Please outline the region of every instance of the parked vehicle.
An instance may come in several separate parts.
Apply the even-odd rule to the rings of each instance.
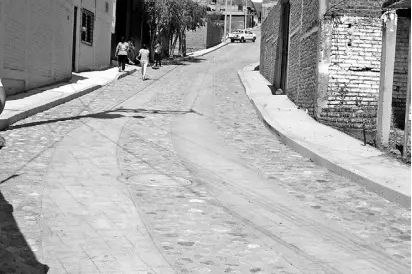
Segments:
[[[238,30],[234,32],[229,34],[229,39],[230,39],[232,43],[236,41],[245,42],[249,40],[253,41],[254,43],[256,40],[256,35],[250,31],[246,30]]]

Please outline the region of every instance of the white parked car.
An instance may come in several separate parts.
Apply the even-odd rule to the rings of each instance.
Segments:
[[[249,40],[253,41],[254,43],[256,40],[256,35],[250,31],[248,30],[238,30],[234,32],[229,34],[229,39],[230,39],[232,43],[236,41],[245,42]]]

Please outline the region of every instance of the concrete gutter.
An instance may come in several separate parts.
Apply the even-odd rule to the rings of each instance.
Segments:
[[[256,63],[238,72],[239,77],[245,89],[246,93],[260,117],[272,132],[278,136],[281,141],[302,155],[310,159],[316,163],[327,168],[337,174],[347,178],[363,186],[390,201],[395,202],[405,207],[411,207],[411,167],[387,156],[376,148],[369,146],[363,146],[362,142],[337,130],[317,122],[288,99],[287,95],[272,95],[269,82],[254,68],[260,64]]]
[[[10,125],[28,117],[65,103],[94,91],[98,89],[136,72],[139,69],[133,68],[123,72],[117,73],[118,68],[112,68],[104,71],[98,71],[79,73],[75,73],[73,79],[68,82],[31,90],[23,94],[18,94],[7,99],[5,108],[0,117],[0,131],[6,128]],[[82,80],[74,80],[78,78]]]

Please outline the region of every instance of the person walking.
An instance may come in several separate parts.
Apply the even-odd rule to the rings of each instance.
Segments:
[[[117,57],[118,61],[119,72],[124,71],[127,60],[128,53],[129,47],[128,43],[125,41],[125,37],[122,37],[121,40],[122,41],[118,43],[116,50],[115,56]]]
[[[128,47],[129,45],[128,52],[128,63],[132,65],[135,65],[134,61],[136,56],[135,52],[135,48],[133,39],[129,39],[128,42]]]
[[[155,48],[155,65],[156,67],[159,66],[161,67],[163,65],[161,64],[162,58],[162,46],[159,40],[156,44],[154,50]]]
[[[142,80],[145,80],[146,78],[146,74],[147,68],[149,61],[150,51],[148,50],[146,45],[144,44],[142,47],[142,49],[140,49],[137,59],[139,59],[141,64],[142,70]]]

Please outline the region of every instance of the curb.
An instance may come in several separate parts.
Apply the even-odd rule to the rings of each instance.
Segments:
[[[403,207],[410,208],[411,204],[411,196],[406,195],[393,189],[383,185],[376,181],[367,178],[367,175],[356,170],[352,170],[327,158],[327,156],[319,153],[301,144],[292,138],[287,136],[281,129],[277,129],[266,120],[261,110],[256,105],[253,99],[250,95],[250,88],[245,85],[245,79],[243,75],[243,70],[238,70],[238,76],[241,83],[244,88],[247,95],[255,110],[259,117],[268,129],[274,134],[285,144],[303,156],[310,159],[317,164],[326,168],[334,173],[351,180],[361,185],[380,196],[392,202],[400,204]],[[255,64],[246,67],[244,70],[248,68],[255,67]]]
[[[105,86],[110,85],[110,84],[134,73],[138,71],[138,69],[132,69],[132,70],[125,72],[117,74],[114,79],[102,85],[96,85],[77,92],[69,95],[62,98],[59,98],[51,102],[49,102],[43,105],[32,108],[16,114],[4,119],[0,119],[0,131],[17,122],[31,116],[36,114],[47,110],[75,99],[85,95]]]
[[[210,53],[215,51],[229,44],[229,42],[223,42],[211,48],[207,49],[206,49],[204,53],[199,53],[197,56],[196,52],[191,53],[190,56],[188,53],[187,57],[198,57],[203,56]],[[197,52],[202,52],[200,51],[199,51]]]

